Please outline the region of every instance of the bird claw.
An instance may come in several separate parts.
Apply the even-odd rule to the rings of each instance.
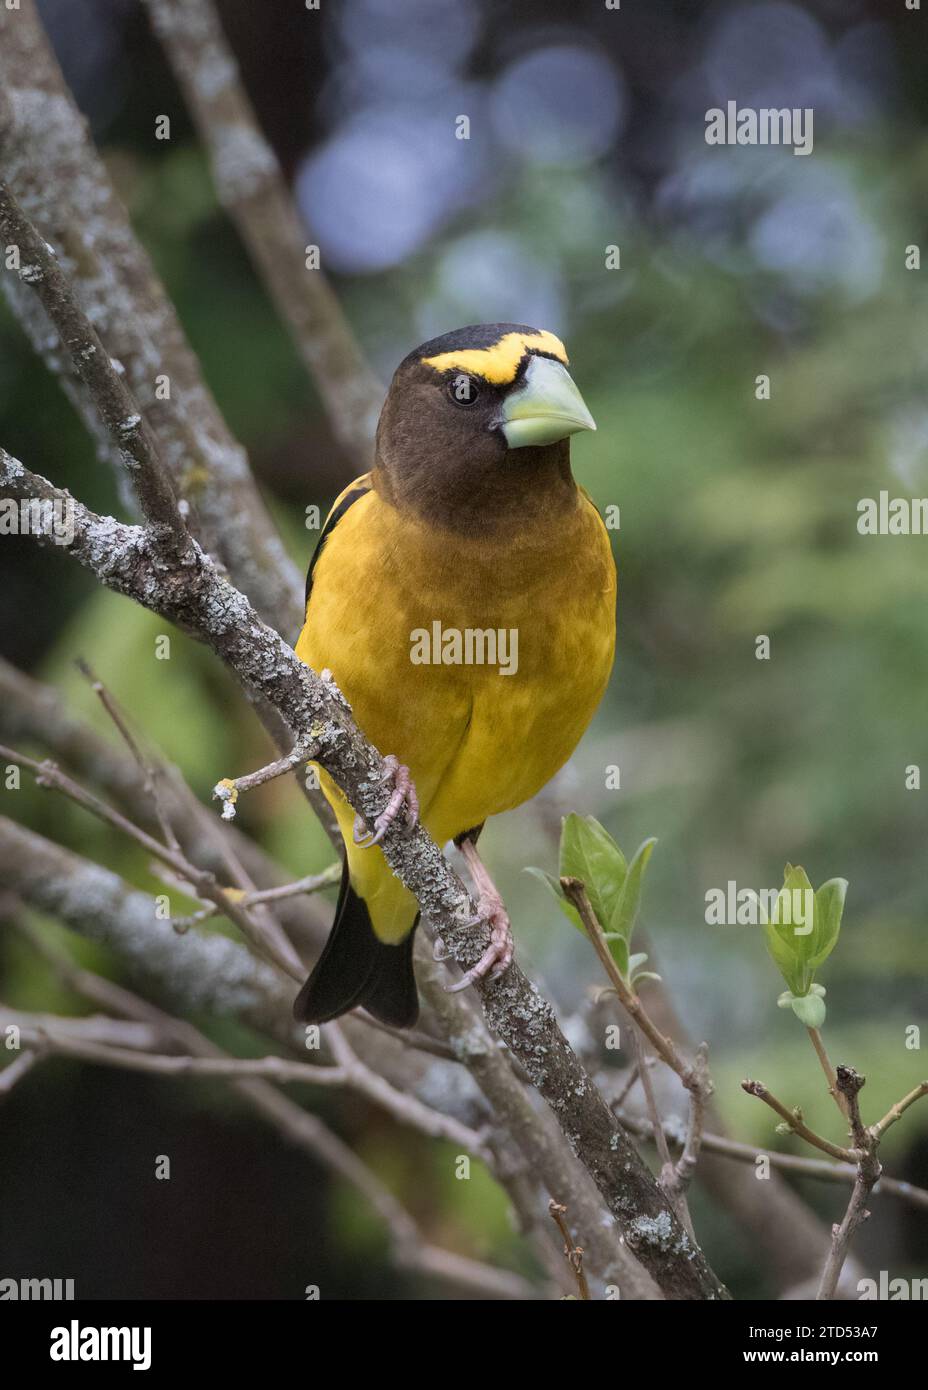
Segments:
[[[369,826],[360,813],[356,815],[353,828],[353,838],[356,845],[365,848],[381,843],[389,827],[403,811],[407,832],[411,833],[419,823],[419,801],[409,769],[400,763],[393,754],[384,759],[385,765],[384,782],[393,782],[393,792],[385,809],[374,821],[373,827]]]
[[[491,934],[490,943],[478,962],[465,973],[460,981],[445,988],[450,993],[459,992],[486,977],[493,981],[501,977],[509,967],[513,959],[514,947],[510,921],[499,896],[482,895],[478,900],[479,915],[466,925],[473,926],[483,923],[489,926]]]

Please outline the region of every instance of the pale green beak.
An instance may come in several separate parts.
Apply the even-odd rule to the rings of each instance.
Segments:
[[[522,382],[503,405],[501,422],[503,433],[510,448],[550,444],[581,430],[596,430],[595,423],[568,371],[560,362],[544,357],[532,357]]]

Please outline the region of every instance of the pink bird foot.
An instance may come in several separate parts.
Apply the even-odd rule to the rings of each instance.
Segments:
[[[488,976],[492,980],[498,979],[508,968],[513,959],[514,947],[510,921],[501,897],[480,858],[472,840],[464,839],[459,846],[478,892],[478,916],[467,925],[474,926],[482,923],[489,926],[491,934],[490,943],[478,962],[465,973],[461,980],[448,987],[448,992],[457,992]]]
[[[356,845],[363,848],[370,847],[381,842],[391,824],[403,813],[408,832],[414,830],[419,822],[419,801],[409,769],[400,763],[394,755],[389,755],[384,760],[386,768],[384,782],[392,782],[393,791],[387,806],[370,827],[360,814],[356,815],[353,828],[353,838]]]

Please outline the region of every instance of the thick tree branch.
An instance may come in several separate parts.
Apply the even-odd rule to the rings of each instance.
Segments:
[[[115,951],[126,964],[133,977],[184,1013],[200,1010],[237,1017],[270,1037],[287,1039],[280,1022],[287,1016],[291,987],[279,973],[249,953],[244,946],[222,935],[176,934],[168,921],[159,917],[153,897],[128,887],[117,875],[0,816],[0,876],[5,888],[38,911],[52,915],[80,934]]]

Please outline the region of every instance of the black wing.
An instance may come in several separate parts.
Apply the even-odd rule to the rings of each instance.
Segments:
[[[366,481],[362,481],[345,493],[329,515],[318,541],[310,563],[306,578],[305,601],[308,604],[312,588],[314,571],[325,542],[341,518],[352,504],[371,490],[371,484]]]

